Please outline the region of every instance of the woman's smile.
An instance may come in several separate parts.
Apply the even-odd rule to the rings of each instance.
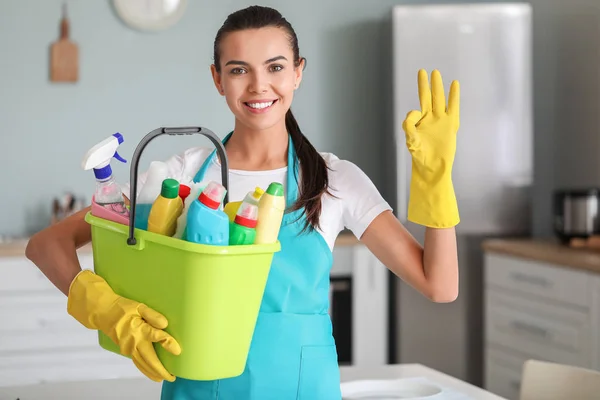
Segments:
[[[254,114],[262,114],[267,112],[271,110],[274,104],[275,105],[278,100],[277,99],[273,100],[264,101],[266,100],[258,101],[251,101],[243,103],[246,109],[250,112]]]

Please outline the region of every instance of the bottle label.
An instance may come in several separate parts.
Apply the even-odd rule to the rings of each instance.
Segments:
[[[129,218],[130,212],[128,208],[126,207],[124,202],[117,202],[119,203],[98,204],[101,206],[107,209],[111,212],[122,215],[123,216],[127,218]]]

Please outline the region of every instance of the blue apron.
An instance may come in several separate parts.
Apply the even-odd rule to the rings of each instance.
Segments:
[[[316,231],[301,233],[305,218],[298,219],[302,210],[284,214],[278,238],[281,244],[281,251],[274,255],[245,369],[241,376],[213,381],[195,381],[178,378],[173,382],[164,381],[160,400],[341,400],[340,380],[336,347],[332,334],[332,326],[329,314],[329,277],[333,256],[324,238]],[[298,165],[294,147],[290,137],[289,141],[286,202],[289,207],[298,198]],[[195,183],[202,181],[209,165],[215,155],[214,150],[194,178]],[[223,144],[229,139],[231,133],[223,140]]]

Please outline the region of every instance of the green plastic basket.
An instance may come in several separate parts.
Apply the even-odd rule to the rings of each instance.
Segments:
[[[279,242],[271,244],[228,246],[201,245],[134,228],[138,162],[142,151],[149,141],[162,134],[178,135],[201,134],[207,136],[217,148],[222,167],[222,183],[228,189],[227,158],[222,144],[215,134],[206,128],[193,127],[189,128],[159,128],[146,135],[135,150],[131,167],[131,209],[129,226],[121,224],[87,214],[85,220],[91,225],[94,269],[97,274],[103,277],[117,294],[145,304],[164,315],[168,320],[166,331],[176,339],[182,348],[181,354],[176,356],[164,350],[160,344],[154,345],[159,359],[170,373],[178,377],[195,380],[212,380],[239,376],[244,370],[258,314],[274,253],[280,250]],[[99,343],[102,348],[120,354],[118,346],[107,336],[99,331]]]

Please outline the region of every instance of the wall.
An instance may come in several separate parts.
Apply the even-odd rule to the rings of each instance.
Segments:
[[[552,236],[552,193],[555,188],[600,187],[600,91],[600,24],[600,6],[597,0],[530,0],[533,7],[534,45],[534,98],[535,128],[534,161],[535,175],[533,222],[533,232],[535,236]]]

